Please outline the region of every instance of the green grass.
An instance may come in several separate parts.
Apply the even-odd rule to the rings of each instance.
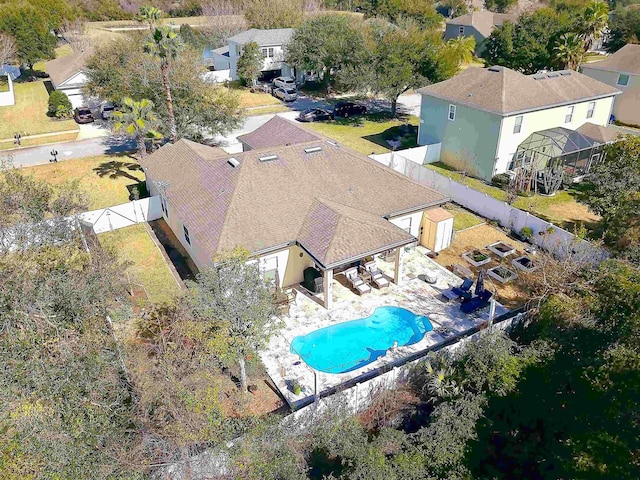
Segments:
[[[450,204],[445,207],[447,211],[454,215],[454,230],[459,231],[479,225],[485,222],[484,220],[476,215],[464,209],[457,205],[453,204]]]
[[[598,229],[599,218],[588,210],[587,206],[577,201],[581,193],[578,186],[565,190],[561,190],[551,197],[537,195],[530,197],[519,196],[512,205],[522,210],[531,212],[532,214],[551,222],[569,231],[573,231],[578,225],[583,225],[589,230],[593,231]],[[501,201],[506,201],[507,195],[505,191],[487,184],[480,180],[469,177],[464,177],[459,173],[452,170],[452,168],[439,162],[425,166],[468,186],[474,189],[487,194]]]
[[[144,174],[135,160],[129,156],[121,155],[106,156],[108,155],[98,156],[67,160],[59,162],[25,168],[23,172],[34,175],[38,179],[57,185],[69,180],[78,180],[82,189],[89,197],[89,209],[93,210],[125,203],[132,199],[132,192],[143,186],[139,182],[144,179]]]
[[[2,75],[1,77],[0,75],[0,93],[4,92],[8,92],[10,90],[9,85],[8,78],[6,75]]]
[[[323,123],[309,123],[310,127],[327,136],[365,155],[385,153],[391,149],[385,140],[394,139],[400,135],[398,127],[408,123],[414,127],[418,126],[418,118],[411,116],[404,121],[396,119],[391,119],[387,116],[379,115],[367,115],[367,116],[344,119]],[[401,148],[408,148],[416,146],[416,140],[417,128],[413,128],[412,133],[403,139]]]
[[[100,234],[98,238],[103,247],[115,250],[121,260],[126,261],[129,265],[126,270],[131,282],[143,285],[146,292],[151,302],[173,302],[180,290],[162,254],[153,242],[143,225],[135,225],[111,232]]]
[[[0,107],[0,139],[11,139],[16,132],[20,132],[23,136],[46,133],[79,130],[77,124],[72,120],[57,120],[47,116],[48,102],[49,95],[42,81],[33,82],[14,82],[15,105]]]

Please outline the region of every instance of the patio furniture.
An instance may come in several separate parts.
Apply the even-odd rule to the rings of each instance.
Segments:
[[[369,284],[365,282],[361,276],[358,273],[357,267],[352,267],[352,268],[345,270],[344,274],[347,280],[352,287],[357,290],[360,295],[370,292],[371,288]]]
[[[389,286],[389,281],[384,276],[378,269],[375,261],[371,261],[364,264],[363,268],[365,272],[369,274],[371,283],[379,289]]]
[[[467,314],[473,313],[483,308],[488,305],[493,294],[490,291],[486,290],[480,295],[469,299],[464,299],[460,306],[461,311]]]
[[[454,300],[460,298],[467,299],[472,297],[470,290],[473,284],[473,280],[469,279],[464,279],[463,283],[459,286],[453,287],[446,290],[442,291],[442,295],[448,300]]]
[[[428,284],[433,285],[437,283],[437,279],[438,279],[436,275],[432,273],[427,273],[425,274],[420,274],[419,273],[418,278]]]

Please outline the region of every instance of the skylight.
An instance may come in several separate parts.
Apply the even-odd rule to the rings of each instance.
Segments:
[[[272,161],[278,159],[278,156],[276,155],[267,155],[259,157],[259,161],[262,162],[267,162]]]
[[[322,151],[322,147],[318,146],[314,146],[316,147],[309,147],[304,149],[305,153],[309,154]]]
[[[235,158],[232,157],[227,160],[227,163],[231,165],[233,168],[237,168],[240,164],[240,162]]]

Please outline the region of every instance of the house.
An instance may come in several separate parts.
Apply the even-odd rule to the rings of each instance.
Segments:
[[[0,107],[5,106],[10,106],[15,105],[14,87],[13,82],[21,75],[20,68],[13,66],[0,64]]]
[[[204,62],[212,71],[223,72],[228,71],[228,77],[232,80],[238,80],[237,69],[237,63],[242,54],[243,46],[251,42],[257,43],[263,57],[263,62],[261,79],[270,80],[279,76],[290,76],[296,78],[296,70],[284,62],[286,46],[292,37],[294,30],[290,28],[276,29],[257,29],[253,28],[228,38],[228,46],[212,50],[207,48],[203,55]]]
[[[533,151],[537,155],[564,159],[567,174],[574,176],[585,175],[591,161],[591,156],[585,164],[576,165],[576,156],[590,155],[592,149],[601,144],[595,139],[578,142],[567,141],[562,148],[551,149],[557,135],[577,130],[588,122],[606,130],[615,97],[620,90],[572,70],[526,75],[501,66],[484,69],[472,67],[445,81],[418,90],[422,97],[418,139],[420,145],[440,146],[440,161],[478,178],[488,181],[495,175],[513,170],[518,161],[531,159]],[[551,151],[561,156],[548,156]],[[534,138],[542,138],[540,142],[534,142]]]
[[[510,14],[495,13],[484,9],[483,11],[473,11],[464,15],[451,19],[447,20],[445,31],[445,40],[447,40],[461,36],[474,36],[476,43],[476,56],[480,56],[483,52],[485,48],[484,44],[486,40],[491,34],[494,28],[501,25],[506,21],[517,22],[518,15]]]
[[[314,133],[298,126],[291,122],[277,115],[276,115],[259,128],[250,133],[238,136],[237,138],[243,146],[243,151],[256,150],[311,142],[316,141],[320,141],[320,137]]]
[[[368,158],[320,135],[309,138],[300,133],[301,143],[289,144],[286,138],[268,147],[231,155],[219,149],[184,140],[164,146],[141,161],[150,193],[160,196],[165,219],[198,268],[208,265],[217,254],[239,247],[247,249],[258,262],[265,278],[282,288],[303,282],[305,269],[312,267],[322,281],[325,307],[331,308],[333,276],[367,257],[394,250],[396,259],[395,282],[401,281],[403,248],[420,241],[424,221],[432,221],[423,214],[445,203],[447,198]]]
[[[93,53],[93,48],[89,47],[79,52],[74,52],[69,55],[51,60],[45,64],[45,70],[49,74],[52,85],[54,89],[64,92],[68,96],[73,108],[87,105],[87,101],[82,90],[88,80],[84,71],[87,61]]]
[[[622,91],[622,94],[615,98],[613,113],[615,120],[625,124],[640,126],[640,45],[628,44],[605,59],[597,62],[582,64],[581,71],[588,76]]]

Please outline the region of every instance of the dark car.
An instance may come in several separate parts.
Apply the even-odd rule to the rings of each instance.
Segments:
[[[79,107],[74,110],[74,117],[75,121],[79,124],[84,124],[94,122],[94,118],[91,110],[87,107]]]
[[[348,101],[338,101],[335,106],[333,113],[334,117],[342,117],[347,118],[351,116],[364,114],[367,110],[366,106],[354,102]]]
[[[313,122],[326,120],[330,120],[332,117],[332,113],[326,110],[318,108],[314,108],[301,111],[297,119],[302,122]]]

